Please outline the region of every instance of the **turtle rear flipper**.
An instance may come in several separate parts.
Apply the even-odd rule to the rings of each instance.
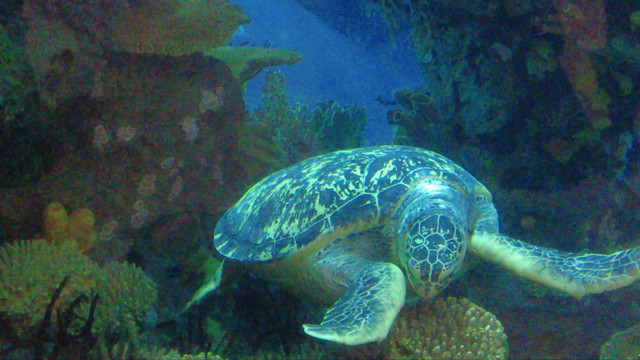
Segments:
[[[304,331],[309,335],[321,339],[348,345],[357,345],[375,341],[381,341],[385,339],[393,322],[404,303],[406,291],[405,279],[402,272],[396,265],[388,263],[375,263],[359,273],[342,297],[338,299],[327,312],[321,324],[303,324]]]
[[[617,289],[629,285],[640,277],[640,247],[607,255],[597,254],[579,254],[560,251],[548,248],[535,246],[500,234],[477,233],[472,236],[470,243],[470,250],[481,257],[496,263],[520,276],[554,289],[564,292],[576,298],[580,298],[585,295],[600,293]]]
[[[222,279],[222,274],[224,263],[224,259],[220,263],[219,267],[212,275],[203,286],[200,287],[189,302],[185,306],[182,311],[186,311],[193,305],[201,300],[209,293],[217,289]]]

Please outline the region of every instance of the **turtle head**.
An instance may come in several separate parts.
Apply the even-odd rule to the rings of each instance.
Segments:
[[[428,298],[434,297],[448,285],[454,273],[460,266],[465,257],[469,234],[468,223],[469,202],[464,190],[453,183],[437,178],[421,182],[410,191],[398,210],[402,212],[400,218],[396,248],[399,262],[405,270],[408,279],[413,288],[421,297]]]

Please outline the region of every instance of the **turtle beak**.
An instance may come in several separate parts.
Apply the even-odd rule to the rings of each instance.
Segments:
[[[406,269],[407,276],[413,290],[422,298],[428,299],[436,296],[443,290],[446,285],[442,286],[440,282],[436,283],[432,283],[429,279],[423,280],[421,274],[422,272],[419,267],[411,267]],[[448,284],[448,280],[446,283]]]

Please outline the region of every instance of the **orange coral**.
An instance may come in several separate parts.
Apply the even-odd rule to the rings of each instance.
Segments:
[[[605,5],[604,0],[558,0],[555,5],[557,10],[556,20],[560,22],[560,29],[548,29],[564,35],[564,52],[560,60],[560,64],[564,70],[576,96],[580,101],[585,112],[590,119],[593,130],[601,130],[611,125],[608,115],[608,106],[611,100],[605,90],[598,86],[597,75],[590,56],[591,51],[602,49],[606,44],[607,31]]]
[[[606,23],[605,0],[558,0],[555,6],[558,12],[557,17],[561,24],[566,43],[570,43],[585,51],[592,51],[601,49],[606,45],[607,29]]]
[[[566,74],[576,96],[580,101],[585,112],[589,118],[593,129],[598,130],[604,129],[611,125],[611,121],[608,116],[608,106],[610,102],[610,98],[604,89],[598,86],[597,75],[592,63],[589,53],[572,43],[565,43],[564,53],[560,59],[560,63]]]

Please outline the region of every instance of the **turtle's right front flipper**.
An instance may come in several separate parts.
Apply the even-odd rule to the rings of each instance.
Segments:
[[[541,284],[567,293],[574,297],[579,298],[587,294],[600,293],[617,289],[629,285],[640,278],[640,247],[607,255],[595,254],[580,254],[565,252],[543,247],[538,247],[504,235],[479,232],[473,235],[470,242],[470,251],[481,257],[496,263],[520,276]]]
[[[348,345],[357,345],[385,339],[393,322],[404,303],[406,292],[405,279],[402,272],[396,265],[388,263],[373,263],[358,274],[345,293],[327,312],[321,324],[303,324],[304,331],[309,335],[317,338]]]

